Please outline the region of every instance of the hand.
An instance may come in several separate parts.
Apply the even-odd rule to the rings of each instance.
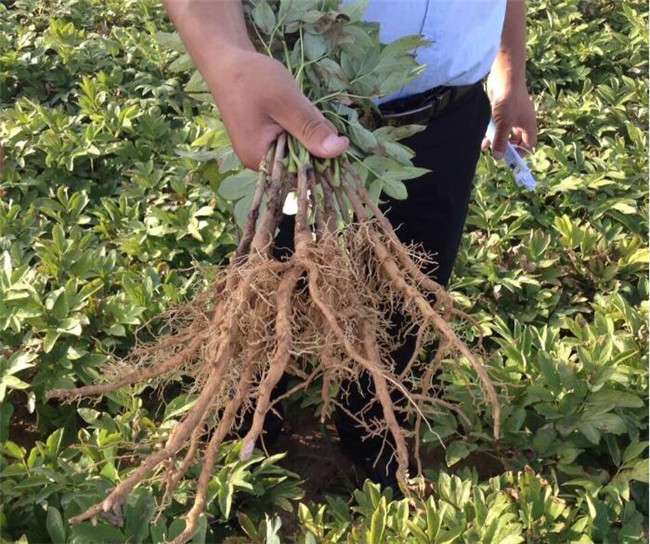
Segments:
[[[267,56],[250,50],[233,49],[222,55],[206,79],[216,101],[236,153],[245,167],[257,170],[272,143],[282,131],[287,131],[302,143],[312,155],[322,158],[333,158],[345,152],[349,144],[348,138],[338,136],[336,129],[301,92],[295,80],[281,63]]]
[[[537,126],[534,106],[528,94],[525,82],[514,83],[510,82],[508,77],[503,76],[497,71],[493,71],[488,78],[487,90],[492,106],[492,116],[496,125],[496,132],[492,144],[486,138],[483,142],[483,150],[491,147],[494,158],[499,159],[503,158],[508,141],[516,147],[522,155],[531,151],[537,142]]]

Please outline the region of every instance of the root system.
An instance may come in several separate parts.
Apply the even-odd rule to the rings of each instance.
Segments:
[[[414,431],[401,423],[409,413],[415,421],[417,459],[418,434],[429,405],[458,408],[434,396],[432,376],[444,357],[471,366],[481,383],[493,414],[495,438],[500,435],[500,408],[496,390],[483,364],[456,334],[450,322],[459,315],[444,289],[422,271],[428,258],[401,243],[391,225],[373,201],[349,164],[344,164],[338,177],[325,167],[317,171],[308,163],[289,173],[285,156],[287,139],[284,134],[277,141],[267,164],[262,165],[248,221],[233,259],[210,290],[170,314],[168,335],[135,349],[125,361],[107,371],[101,383],[76,389],[51,391],[49,397],[70,400],[106,394],[129,385],[160,385],[179,375],[191,378],[191,392],[198,394],[195,402],[159,448],[154,450],[102,501],[70,521],[76,523],[110,511],[118,517],[125,497],[141,482],[150,482],[153,472],[167,487],[167,499],[191,467],[201,466],[194,502],[186,517],[185,531],[173,542],[186,543],[195,531],[206,502],[206,495],[219,447],[245,412],[253,412],[252,423],[242,440],[241,458],[249,457],[262,436],[265,417],[281,399],[273,399],[272,392],[285,372],[301,378],[288,395],[319,383],[322,387],[323,419],[338,402],[330,397],[334,385],[355,382],[364,372],[370,376],[384,420],[366,425],[367,435],[384,437],[386,446],[393,448],[398,464],[398,481],[406,488],[410,456],[407,441]],[[287,193],[295,189],[298,206],[294,235],[295,251],[284,260],[273,259],[271,251]],[[418,361],[418,349],[406,368],[398,372],[390,355],[408,333],[417,335],[417,348],[436,340],[440,354],[428,367]],[[395,311],[407,316],[408,329],[392,334],[388,316]],[[396,392],[408,402],[395,403]]]

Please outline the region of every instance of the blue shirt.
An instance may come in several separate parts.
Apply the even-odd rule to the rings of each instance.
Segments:
[[[370,0],[363,20],[380,23],[380,37],[383,43],[388,43],[406,35],[420,34],[432,42],[430,46],[419,48],[416,52],[416,57],[419,62],[427,65],[426,71],[394,97],[404,97],[442,85],[451,86],[474,84],[487,75],[496,56],[499,47],[505,16],[506,0]]]

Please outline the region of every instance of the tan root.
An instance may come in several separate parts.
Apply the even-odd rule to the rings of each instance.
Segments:
[[[76,389],[51,391],[48,397],[71,401],[86,396],[101,396],[128,386],[161,386],[182,374],[187,393],[196,393],[196,400],[161,445],[151,451],[103,500],[70,521],[74,524],[112,510],[117,517],[127,495],[139,484],[158,480],[166,489],[161,508],[173,498],[174,491],[191,468],[201,466],[193,504],[187,514],[185,531],[173,541],[178,544],[189,541],[206,506],[207,489],[215,469],[219,447],[247,413],[253,420],[243,439],[240,456],[247,459],[262,439],[265,417],[283,399],[316,384],[321,390],[323,420],[334,407],[346,411],[340,397],[332,398],[330,393],[367,375],[373,383],[375,396],[372,402],[381,408],[383,419],[367,422],[363,413],[350,414],[370,436],[383,437],[384,448],[392,448],[398,465],[397,479],[406,488],[410,456],[407,440],[414,433],[403,423],[410,415],[415,421],[415,456],[419,466],[419,430],[428,413],[440,408],[454,412],[469,425],[469,420],[457,406],[440,399],[432,376],[441,365],[455,356],[474,369],[492,410],[495,437],[499,438],[501,413],[497,393],[484,364],[454,331],[449,319],[460,316],[446,291],[422,270],[432,260],[401,243],[392,227],[350,168],[343,166],[341,182],[334,183],[330,171],[320,175],[309,165],[302,166],[295,177],[286,167],[287,135],[280,136],[261,167],[248,220],[231,264],[223,269],[213,288],[165,316],[169,333],[150,343],[136,347],[127,359],[106,369],[101,382]],[[286,196],[296,181],[298,206],[294,234],[295,253],[278,262],[270,254]],[[415,336],[416,352],[404,368],[396,368],[391,354],[408,335]],[[281,397],[273,399],[273,390],[286,372],[299,377],[299,383]],[[439,346],[438,356],[427,368],[418,357],[421,351],[435,341]],[[396,312],[407,317],[408,326],[393,335],[389,316]]]

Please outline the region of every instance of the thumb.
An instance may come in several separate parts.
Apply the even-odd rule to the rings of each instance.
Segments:
[[[493,157],[498,160],[503,158],[509,138],[511,127],[508,123],[495,120],[496,128],[495,134],[491,145]]]
[[[347,150],[349,143],[348,138],[339,136],[334,127],[310,101],[297,91],[295,96],[288,96],[283,108],[274,115],[274,120],[299,141],[313,155],[320,158],[333,158],[339,156]]]

